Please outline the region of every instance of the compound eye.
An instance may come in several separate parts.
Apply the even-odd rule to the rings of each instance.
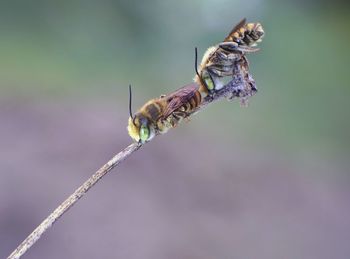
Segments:
[[[149,128],[145,125],[141,125],[140,132],[140,139],[142,143],[144,143],[148,140],[149,136]]]
[[[214,87],[214,83],[211,77],[208,72],[204,71],[202,75],[202,78],[205,83],[207,88],[209,91],[213,91],[215,86]]]

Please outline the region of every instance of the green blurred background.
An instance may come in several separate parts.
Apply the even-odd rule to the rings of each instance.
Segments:
[[[226,0],[186,1],[19,1],[0,1],[0,132],[1,136],[0,227],[0,258],[8,255],[42,219],[104,162],[130,142],[126,129],[128,114],[128,84],[132,83],[134,91],[134,110],[149,99],[171,91],[191,82],[194,75],[194,47],[198,46],[201,56],[207,48],[224,38],[234,25],[244,17],[252,22],[261,21],[266,33],[259,52],[248,56],[259,91],[249,102],[249,107],[241,107],[237,101],[216,103],[194,117],[191,121],[154,140],[131,158],[103,181],[35,245],[26,258],[336,258],[350,258],[350,177],[349,62],[350,18],[348,1],[231,1]]]

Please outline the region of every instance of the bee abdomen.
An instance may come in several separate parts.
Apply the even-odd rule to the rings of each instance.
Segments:
[[[201,104],[202,98],[201,93],[198,91],[196,91],[194,98],[195,99],[196,107],[197,107]]]
[[[188,106],[189,106],[189,110],[190,108],[191,110],[195,108],[197,106],[195,98],[191,98],[191,99]]]
[[[191,98],[188,106],[189,106],[187,110],[185,111],[189,112],[196,108],[200,105],[201,101],[201,95],[199,91],[196,91],[194,96]]]
[[[246,24],[242,27],[232,33],[226,40],[235,42],[240,45],[244,45],[251,46],[262,39],[264,32],[262,27],[260,23],[250,23]]]
[[[182,120],[181,119],[186,117],[189,116],[192,111],[200,105],[201,101],[201,93],[198,91],[196,91],[193,97],[192,97],[185,103],[172,114],[177,116],[174,117],[178,120]]]

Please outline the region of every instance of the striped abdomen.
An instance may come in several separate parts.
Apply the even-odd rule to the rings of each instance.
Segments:
[[[183,105],[183,111],[187,113],[189,113],[191,112],[200,105],[201,101],[201,93],[198,91],[196,91],[193,97],[188,100],[188,102]]]
[[[201,104],[202,96],[201,98],[201,93],[197,90],[191,98],[186,101],[188,102],[184,102],[182,106],[181,106],[177,109],[173,111],[171,115],[167,117],[166,122],[170,124],[173,128],[185,118],[192,114],[190,113]]]
[[[249,24],[243,23],[240,27],[236,27],[229,35],[225,40],[226,41],[231,41],[235,42],[239,45],[244,46],[254,46],[258,41],[259,43],[264,35],[264,31],[260,23],[247,23]]]

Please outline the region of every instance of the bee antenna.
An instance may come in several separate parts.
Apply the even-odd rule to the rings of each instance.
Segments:
[[[134,117],[132,113],[132,96],[131,83],[129,86],[129,112],[130,116],[133,120],[133,124],[134,122]]]
[[[197,47],[195,47],[195,70],[198,77],[201,78],[198,72],[197,65],[198,54],[197,51]]]

